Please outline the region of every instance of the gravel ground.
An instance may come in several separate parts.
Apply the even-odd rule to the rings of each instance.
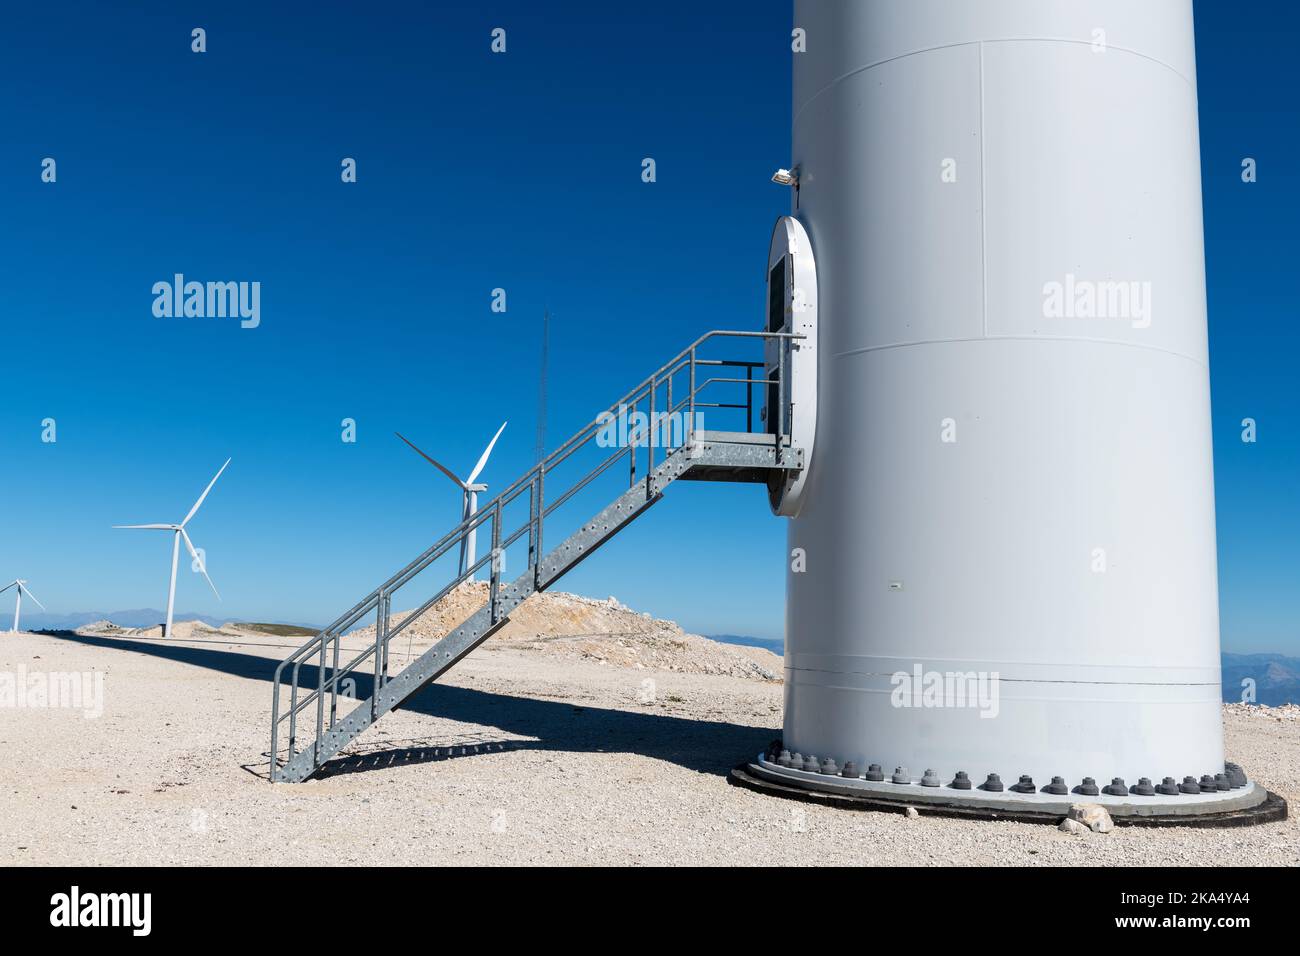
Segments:
[[[1233,830],[1137,829],[1073,836],[1042,825],[963,821],[839,810],[785,801],[729,786],[724,777],[731,764],[761,749],[780,727],[781,685],[728,677],[620,668],[593,662],[557,660],[518,648],[482,648],[406,709],[389,715],[362,737],[357,756],[328,777],[299,785],[271,785],[266,779],[271,672],[289,643],[179,642],[0,634],[0,672],[104,672],[104,715],[90,720],[74,709],[0,709],[0,864],[561,864],[1270,865],[1300,865],[1300,825],[1295,821]],[[1247,772],[1300,808],[1300,721],[1235,708],[1225,712],[1228,752]]]

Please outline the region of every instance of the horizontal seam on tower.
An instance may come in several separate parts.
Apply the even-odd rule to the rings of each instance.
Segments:
[[[1030,37],[1009,37],[1005,38],[962,41],[922,48],[882,59],[848,71],[817,90],[796,111],[792,119],[792,126],[797,124],[804,110],[816,99],[835,86],[855,75],[885,64],[920,54],[946,49],[990,43],[1034,42],[1055,43],[1070,43],[1092,46],[1091,41],[1076,38]],[[1132,55],[1164,67],[1184,81],[1194,92],[1195,86],[1192,80],[1175,67],[1157,58],[1132,49],[1107,44],[1106,51],[1114,50]]]
[[[1032,661],[1001,659],[997,660],[945,657],[928,658],[928,663],[935,666],[944,664],[987,667],[1052,667],[1057,665],[1042,661]],[[1084,668],[1110,669],[1119,666],[1129,670],[1148,670],[1165,672],[1171,668],[1168,664],[1129,664],[1117,665],[1106,663],[1075,663],[1070,665],[1071,669]],[[913,659],[869,654],[829,655],[830,656],[864,660],[882,660],[889,662]],[[812,654],[801,652],[798,656],[826,657],[828,655]],[[1221,672],[1221,668],[1216,665],[1213,669],[1217,672]],[[874,671],[864,671],[861,673],[886,673]],[[1193,669],[1204,670],[1209,668],[1202,666]],[[823,668],[805,668],[820,671]]]
[[[1075,680],[1006,677],[999,674],[997,680],[1001,683],[1073,684],[1102,686],[1199,687],[1221,687],[1221,682],[1201,681],[1121,681]],[[818,668],[796,667],[785,667],[792,671],[838,675],[850,674],[867,677],[893,677],[897,672],[879,672],[844,670],[829,670]]]
[[[921,340],[863,347],[832,354],[836,358],[849,357],[870,352],[927,345],[1005,341],[1064,342],[1120,346],[1154,351],[1184,359],[1208,371],[1208,365],[1200,360],[1180,352],[1158,346],[1114,340],[1098,339],[1078,336],[987,335],[970,337]]]

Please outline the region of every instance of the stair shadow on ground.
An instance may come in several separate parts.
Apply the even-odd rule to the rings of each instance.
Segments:
[[[559,752],[603,752],[636,754],[668,761],[698,772],[726,775],[739,759],[758,753],[780,731],[770,727],[752,726],[634,710],[622,710],[504,694],[434,683],[403,703],[400,709],[462,723],[478,725],[533,739],[501,742],[499,749],[538,749]],[[163,642],[80,635],[65,631],[46,631],[46,635],[90,645],[139,653],[270,683],[280,660],[247,653]],[[355,756],[340,756],[322,766],[321,775],[355,772],[398,764],[413,764],[473,755],[474,747],[424,746],[370,750]],[[373,675],[354,674],[357,699],[369,699],[373,686]],[[302,665],[299,686],[314,688],[319,677],[315,665]],[[299,717],[314,731],[314,706]],[[288,736],[284,724],[280,737]],[[269,743],[269,701],[267,713]]]

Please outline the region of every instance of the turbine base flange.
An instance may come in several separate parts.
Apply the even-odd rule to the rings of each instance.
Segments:
[[[766,794],[851,809],[901,813],[912,807],[922,815],[1059,824],[1074,803],[1095,803],[1104,806],[1117,826],[1165,827],[1170,826],[1218,827],[1248,826],[1284,820],[1287,816],[1287,803],[1283,798],[1248,779],[1238,788],[1210,793],[1173,796],[1130,794],[1124,797],[1108,794],[1084,797],[1039,791],[1031,793],[954,788],[950,785],[903,788],[889,781],[880,782],[831,776],[783,767],[763,755],[734,767],[728,782]]]

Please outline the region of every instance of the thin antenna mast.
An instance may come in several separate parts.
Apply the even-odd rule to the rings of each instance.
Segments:
[[[547,384],[549,341],[549,310],[545,310],[544,314],[541,357],[536,439],[535,456],[536,462],[540,463],[545,453],[545,439],[547,396]]]

